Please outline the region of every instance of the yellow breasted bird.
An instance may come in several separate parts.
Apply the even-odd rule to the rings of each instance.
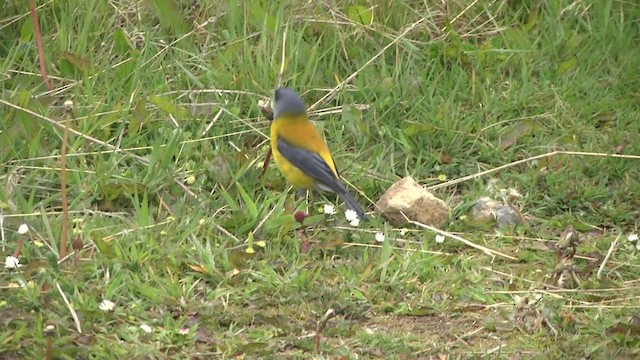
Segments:
[[[356,201],[349,193],[340,180],[338,171],[325,141],[312,122],[308,119],[305,106],[301,98],[295,90],[288,88],[277,88],[274,93],[275,97],[274,114],[270,132],[271,142],[271,148],[276,164],[287,180],[295,187],[307,190],[314,190],[332,191],[341,197],[349,207],[355,211],[360,219],[366,221],[367,217],[362,209]]]

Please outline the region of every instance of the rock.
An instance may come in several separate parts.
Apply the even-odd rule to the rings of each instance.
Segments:
[[[512,226],[513,225],[521,224],[521,220],[517,212],[510,207],[488,197],[483,197],[478,199],[470,212],[470,216],[473,220],[487,222],[496,220],[498,227]]]
[[[449,208],[445,202],[435,196],[410,177],[406,177],[393,184],[377,202],[376,206],[382,213],[384,217],[398,224],[406,223],[406,220],[402,214],[403,213],[411,220],[425,224],[440,227],[449,216]]]
[[[488,197],[482,197],[477,200],[475,204],[471,209],[470,213],[470,217],[474,220],[481,221],[491,221],[495,220],[495,209],[503,204],[499,202],[494,200]]]
[[[514,211],[511,207],[507,206],[501,204],[500,206],[496,208],[495,212],[495,216],[498,227],[504,227],[522,224],[520,218],[517,212]]]

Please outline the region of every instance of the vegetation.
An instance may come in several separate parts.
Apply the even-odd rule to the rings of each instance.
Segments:
[[[640,5],[629,0],[416,1],[207,1],[173,0],[49,1],[36,4],[43,57],[38,57],[37,35],[27,2],[9,0],[0,5],[0,157],[1,255],[8,260],[0,273],[0,359],[197,358],[510,358],[637,358],[640,353],[640,246],[637,238],[640,216]],[[371,222],[352,227],[342,213],[322,214],[323,205],[337,201],[330,195],[314,196],[304,223],[312,248],[300,247],[305,236],[292,214],[306,208],[272,164],[260,177],[268,146],[268,123],[257,104],[270,98],[277,83],[299,89],[309,106],[330,93],[331,97],[312,107],[314,119],[326,136],[342,174],[368,210],[399,177],[411,176],[451,205],[451,219],[442,229],[518,259],[493,256],[450,237],[436,243],[436,233],[408,224],[397,228],[374,212]],[[500,194],[501,189],[523,195],[515,205],[527,221],[516,227],[501,228],[471,219],[469,211],[480,196]],[[579,242],[563,243],[569,224],[579,233]],[[61,251],[61,230],[68,219],[68,245]],[[49,85],[42,78],[38,58],[46,65]]]

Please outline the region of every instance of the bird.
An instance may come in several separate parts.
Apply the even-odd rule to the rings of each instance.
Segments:
[[[273,120],[270,127],[271,149],[276,164],[287,181],[297,188],[305,190],[314,190],[334,192],[354,211],[362,221],[367,221],[367,216],[358,203],[341,182],[339,173],[325,140],[318,131],[313,123],[309,120],[303,100],[295,90],[285,87],[279,87],[274,92],[274,109]]]

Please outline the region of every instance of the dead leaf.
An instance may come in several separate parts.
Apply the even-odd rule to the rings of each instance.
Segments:
[[[203,343],[209,345],[217,344],[217,342],[214,336],[212,331],[208,328],[204,326],[199,326],[196,332],[195,337],[195,341],[201,343]]]
[[[595,209],[600,209],[602,207],[603,203],[601,201],[595,200],[591,200],[593,201],[590,201],[591,206]]]
[[[538,122],[532,119],[525,119],[510,127],[506,134],[500,139],[500,144],[503,149],[507,149],[516,143],[518,139],[530,134],[541,127]]]
[[[602,229],[597,228],[585,233],[585,236],[588,238],[600,237],[601,236],[604,234],[604,230]]]
[[[368,278],[371,273],[372,269],[372,264],[369,264],[365,270],[363,271],[362,276],[361,278],[364,279]]]
[[[206,275],[210,275],[211,274],[209,270],[202,264],[188,264],[189,268],[190,268],[195,271]]]
[[[80,334],[74,339],[74,343],[79,346],[89,346],[93,344],[95,339],[94,336],[90,335]]]
[[[578,193],[576,190],[572,190],[572,191],[567,192],[563,198],[564,203],[565,202],[568,202],[575,199],[578,195]]]
[[[92,72],[93,68],[93,67],[90,61],[86,59],[80,57],[70,52],[66,51],[63,53],[65,59],[75,67],[80,70],[83,71]]]
[[[269,121],[273,120],[273,110],[271,104],[265,101],[259,101],[257,105],[261,112],[263,116],[265,116]]]
[[[235,268],[240,269],[244,268],[246,261],[255,257],[255,252],[253,253],[249,253],[243,250],[241,251],[235,251],[228,254],[228,258],[231,263]]]
[[[597,266],[601,263],[604,258],[604,257],[601,253],[595,252],[588,252],[590,253],[581,254],[581,257],[586,258],[589,264],[587,268],[585,270],[596,267]]]
[[[468,312],[481,311],[486,309],[487,307],[486,305],[482,304],[469,304],[459,309],[464,312]]]
[[[603,123],[609,122],[615,120],[617,117],[617,113],[614,111],[607,111],[603,112],[599,112],[595,114],[594,114],[592,118],[595,118],[597,122],[602,124]]]
[[[186,325],[186,327],[190,327],[189,328],[197,326],[200,322],[202,317],[199,312],[192,312],[188,314],[189,316]]]
[[[620,144],[615,147],[612,152],[614,154],[621,154],[625,149],[628,144],[628,143],[627,139]]]
[[[577,67],[578,63],[577,58],[573,57],[567,60],[560,62],[557,67],[556,72],[558,76],[562,76],[567,73],[571,71]]]
[[[541,251],[547,251],[553,249],[554,249],[555,245],[553,242],[541,241],[533,241],[530,246],[527,247],[527,249]]]
[[[307,240],[304,240],[300,245],[300,251],[303,253],[308,253],[310,250],[312,244],[311,241]]]
[[[441,152],[440,155],[440,163],[444,164],[448,164],[452,162],[452,158],[448,154]]]
[[[328,250],[333,250],[337,248],[342,246],[344,244],[344,240],[342,238],[336,237],[337,238],[333,238],[329,241],[323,244],[323,249]]]
[[[629,323],[620,323],[608,329],[610,333],[627,335],[632,336],[640,336],[640,324],[638,324],[633,321]]]

